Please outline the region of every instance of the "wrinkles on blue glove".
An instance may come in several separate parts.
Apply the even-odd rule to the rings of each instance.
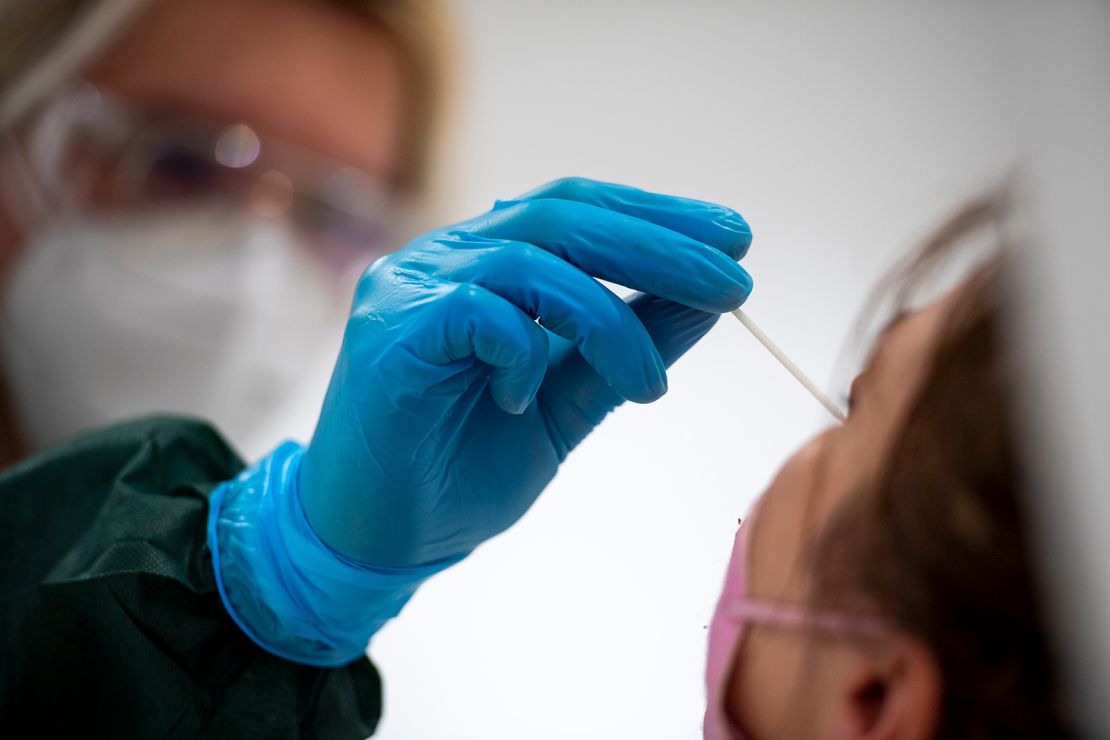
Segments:
[[[462,558],[406,569],[373,568],[355,563],[328,548],[311,529],[300,505],[297,481],[303,449],[297,443],[287,442],[261,461],[216,489],[209,502],[208,536],[219,593],[231,617],[250,638],[268,652],[298,663],[326,667],[340,666],[361,657],[372,635],[388,620],[397,615],[422,581]]]
[[[708,331],[720,313],[741,306],[752,290],[752,279],[736,261],[745,255],[753,237],[744,219],[724,206],[571,177],[498,204],[486,214],[428,233],[371,266],[360,279],[340,354],[313,439],[305,454],[300,481],[306,517],[323,541],[350,560],[375,566],[408,567],[437,562],[466,552],[510,526],[529,508],[569,453],[622,401],[651,402],[667,391],[666,368]],[[624,301],[598,280],[618,283],[640,293]]]
[[[605,416],[624,402],[623,398],[611,389],[602,389],[575,381],[590,371],[583,356],[564,345],[559,352],[563,371],[552,378],[551,382],[545,385],[544,393],[558,399],[559,403],[545,404],[552,436],[560,463],[603,420]],[[669,367],[709,331],[719,319],[719,314],[704,312],[653,296],[641,295],[633,298],[628,304],[647,329],[665,365]]]

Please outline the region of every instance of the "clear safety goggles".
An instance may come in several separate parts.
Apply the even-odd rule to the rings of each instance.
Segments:
[[[28,119],[19,148],[34,191],[35,207],[46,219],[79,212],[117,216],[206,203],[242,209],[263,219],[280,219],[296,230],[316,255],[343,272],[399,247],[411,230],[412,210],[381,178],[279,140],[265,137],[247,122],[220,123],[178,115],[136,110],[85,82],[53,98]]]

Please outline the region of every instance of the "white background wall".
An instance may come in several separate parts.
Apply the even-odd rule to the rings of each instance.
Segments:
[[[456,12],[464,41],[463,87],[456,119],[450,219],[481,212],[497,197],[511,196],[557,176],[582,175],[726,203],[740,210],[754,227],[755,243],[745,263],[756,279],[749,312],[814,378],[839,395],[846,387],[853,361],[843,359],[846,336],[870,286],[894,260],[962,199],[991,184],[1019,160],[1000,92],[1008,84],[996,42],[997,22],[989,12],[840,4],[836,9],[791,5],[772,10],[744,2],[458,0]],[[398,619],[377,635],[369,651],[385,676],[386,712],[379,735],[386,740],[437,738],[694,738],[700,734],[705,634],[737,521],[792,449],[828,421],[823,411],[729,318],[672,371],[669,396],[651,406],[622,408],[575,453],[530,513],[516,527],[480,548],[469,560],[426,584]]]

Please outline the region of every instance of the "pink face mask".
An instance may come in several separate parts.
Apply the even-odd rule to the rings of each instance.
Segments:
[[[707,706],[703,728],[704,740],[745,740],[746,736],[726,715],[728,681],[741,641],[744,624],[755,622],[842,635],[876,636],[887,630],[879,620],[828,610],[819,610],[752,599],[746,593],[747,536],[745,532],[750,516],[738,528],[723,588],[710,626],[706,674],[707,692]]]

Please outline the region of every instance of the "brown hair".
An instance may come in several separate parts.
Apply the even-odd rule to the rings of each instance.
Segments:
[[[942,679],[942,704],[936,737],[980,740],[1072,737],[1062,713],[1048,636],[1042,615],[1023,502],[1028,476],[1019,447],[1015,406],[1015,365],[1003,318],[1006,255],[1006,246],[962,284],[933,351],[923,380],[875,480],[848,498],[831,519],[811,552],[818,598],[824,602],[867,603],[898,628],[923,640],[934,652]],[[1006,198],[994,196],[972,202],[935,234],[897,275],[903,290],[922,279],[973,230],[1002,222]]]

